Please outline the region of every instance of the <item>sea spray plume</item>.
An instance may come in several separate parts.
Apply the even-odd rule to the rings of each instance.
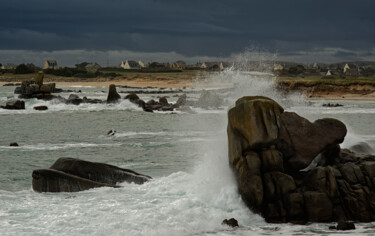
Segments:
[[[302,93],[297,92],[291,93],[286,93],[278,89],[277,78],[274,74],[273,70],[277,55],[266,51],[264,52],[254,47],[247,49],[242,53],[232,56],[231,66],[221,71],[212,72],[208,74],[205,79],[197,79],[194,81],[196,87],[204,89],[221,88],[227,88],[227,91],[220,94],[226,101],[225,105],[228,107],[235,103],[236,100],[244,96],[267,96],[277,101],[286,108],[300,104],[306,104],[306,101]],[[202,77],[201,73],[198,77]]]

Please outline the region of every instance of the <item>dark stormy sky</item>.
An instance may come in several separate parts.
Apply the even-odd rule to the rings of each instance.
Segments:
[[[149,61],[173,61],[181,59],[190,62],[231,58],[237,54],[252,50],[264,52],[265,57],[275,55],[280,60],[296,61],[305,63],[319,61],[326,62],[356,60],[375,60],[375,0],[369,0],[205,0],[191,0],[187,1],[171,0],[66,0],[62,1],[44,0],[3,0],[0,9],[0,63],[14,63],[31,62],[41,65],[45,59],[58,59],[60,64],[71,65],[84,61],[96,61],[104,65],[108,63],[112,65],[119,64],[121,60],[130,59]]]

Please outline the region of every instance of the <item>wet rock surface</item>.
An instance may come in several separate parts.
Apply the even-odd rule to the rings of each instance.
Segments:
[[[21,110],[25,109],[25,102],[21,100],[17,100],[15,101],[7,102],[5,106],[0,106],[0,108],[12,110]]]
[[[346,132],[346,126],[341,122],[334,119],[321,119],[312,123],[294,113],[284,111],[282,107],[271,99],[264,97],[243,97],[236,102],[236,106],[228,111],[228,128],[229,161],[236,175],[239,191],[244,201],[253,211],[262,215],[269,222],[285,222],[302,223],[311,222],[354,221],[367,222],[375,220],[375,156],[355,153],[345,149],[340,149],[339,143],[343,142]],[[321,159],[317,162],[317,166],[306,168],[318,154]]]
[[[108,187],[118,187],[117,183],[125,182],[138,184],[142,184],[152,178],[149,176],[140,174],[131,170],[121,168],[103,163],[91,162],[73,158],[60,158],[48,169],[44,169],[34,170],[32,174],[33,179],[32,184],[33,190],[39,192],[73,192],[86,190],[91,188],[107,186]]]

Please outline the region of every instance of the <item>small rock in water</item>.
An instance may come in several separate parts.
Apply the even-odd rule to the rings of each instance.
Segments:
[[[323,104],[324,107],[337,107],[344,106],[341,104],[337,104],[339,103],[333,104],[334,103],[330,104],[332,103],[326,103],[328,104]]]
[[[17,142],[14,142],[10,143],[9,147],[10,146],[19,146]]]
[[[115,135],[116,131],[117,130],[111,130],[107,132],[107,136],[111,136]]]
[[[41,110],[39,111],[44,110],[48,110],[48,107],[46,106],[36,106],[32,109],[37,110]]]
[[[351,230],[355,229],[355,226],[353,222],[347,221],[339,221],[336,227],[337,230]]]
[[[235,227],[239,227],[238,222],[236,219],[232,218],[228,220],[228,219],[223,220],[222,225],[227,225],[234,228]]]

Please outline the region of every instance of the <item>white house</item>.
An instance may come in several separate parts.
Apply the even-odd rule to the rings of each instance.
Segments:
[[[143,68],[147,67],[145,63],[143,61],[139,60],[138,63],[141,68]]]
[[[121,63],[121,67],[125,69],[140,69],[141,67],[141,66],[138,62],[130,60],[126,60],[125,63],[123,60]]]
[[[274,71],[281,71],[285,68],[280,64],[274,66]]]
[[[57,69],[59,68],[56,60],[46,60],[44,64],[43,69]]]
[[[330,70],[328,70],[325,75],[326,76],[332,76],[333,74],[334,73]]]

